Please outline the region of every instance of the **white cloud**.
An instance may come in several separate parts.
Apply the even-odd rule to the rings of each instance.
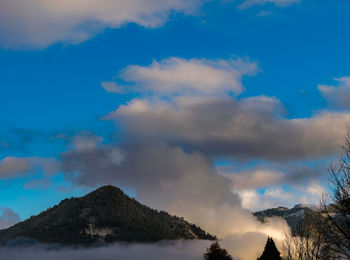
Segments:
[[[73,141],[72,139],[72,144],[75,149],[79,151],[82,151],[96,148],[98,144],[100,144],[103,140],[103,138],[99,136],[97,136],[87,133],[82,133],[82,134],[74,136]]]
[[[201,5],[201,1],[197,0],[131,0],[127,1],[123,0],[50,0],[0,0],[0,45],[9,48],[43,48],[48,46],[57,42],[74,43],[79,43],[93,36],[105,28],[118,28],[128,23],[134,23],[146,27],[154,27],[162,25],[167,19],[171,12],[181,12],[187,14],[192,12]]]
[[[124,92],[122,86],[118,86],[115,82],[111,82],[105,81],[101,83],[102,88],[105,89],[106,92],[111,93],[116,93],[120,94]]]
[[[299,0],[244,0],[239,6],[239,8],[243,8],[242,9],[251,7],[255,5],[264,5],[269,3],[279,7],[286,7],[296,3],[298,3],[301,1]]]
[[[286,201],[290,202],[293,197],[293,194],[288,192],[285,192],[283,189],[279,188],[269,188],[271,189],[267,189],[264,193],[265,196],[270,197],[279,201]]]
[[[318,182],[312,182],[307,188],[307,192],[313,195],[321,197],[320,196],[325,193],[325,191],[326,191],[324,187],[319,184]]]
[[[342,108],[350,108],[350,77],[340,77],[342,78],[338,78],[334,79],[338,82],[338,86],[324,85],[319,85],[318,88],[322,95],[326,98],[328,102],[332,105],[338,106]]]
[[[322,195],[325,194],[326,190],[320,183],[314,180],[305,187],[300,187],[300,190],[307,194],[302,195],[299,200],[301,202],[299,203],[308,204],[319,205]]]
[[[256,168],[258,169],[248,170],[244,171],[235,173],[227,173],[223,172],[222,174],[233,181],[233,187],[236,189],[252,189],[263,188],[271,186],[279,183],[285,179],[285,174],[279,171],[273,170],[264,169]]]
[[[242,207],[250,210],[255,211],[271,208],[273,208],[281,206],[290,207],[296,204],[300,203],[300,196],[296,196],[294,192],[288,192],[284,191],[281,187],[271,187],[267,189],[262,193],[260,193],[254,189],[250,189],[236,190],[240,196],[242,200]]]
[[[131,0],[127,1],[123,0],[61,0],[57,1],[51,0],[0,0],[0,46],[11,49],[28,48],[44,48],[53,44],[60,42],[68,44],[76,44],[84,41],[103,31],[105,28],[119,28],[128,23],[134,23],[149,28],[160,26],[166,22],[171,13],[176,12],[187,14],[192,14],[208,0]],[[238,6],[241,8],[247,8],[254,5],[263,5],[267,3],[271,3],[277,6],[288,6],[300,0],[246,0]]]
[[[261,207],[263,207],[266,205],[260,205],[261,201],[261,200],[257,191],[253,190],[240,190],[242,191],[237,191],[241,198],[242,203],[242,207],[248,209],[252,210],[257,209]]]
[[[317,206],[326,190],[320,183],[314,180],[309,181],[311,182],[300,185],[296,185],[288,186],[288,190],[284,190],[286,189],[280,185],[269,187],[265,191],[259,192],[254,189],[248,189],[244,188],[239,189],[235,188],[235,191],[240,195],[242,202],[242,207],[250,210],[255,211],[261,210],[269,208],[275,208],[281,206],[287,207],[291,207],[297,204],[313,205]]]
[[[186,59],[173,57],[159,62],[155,61],[149,66],[145,66],[131,65],[119,73],[118,78],[130,84],[124,86],[124,91],[132,91],[149,92],[162,95],[187,94],[202,94],[207,95],[231,93],[239,94],[243,89],[241,81],[243,75],[254,75],[257,71],[257,64],[241,59],[221,59],[217,60],[199,59]],[[111,82],[103,82],[102,87],[108,92],[121,92],[121,85]]]
[[[298,198],[293,193],[284,191],[281,187],[273,187],[266,189],[262,194],[257,191],[252,189],[245,189],[237,191],[241,197],[242,201],[242,207],[253,211],[282,206],[290,206],[299,203]]]

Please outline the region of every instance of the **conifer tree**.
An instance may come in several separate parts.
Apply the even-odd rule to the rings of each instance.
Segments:
[[[282,260],[280,253],[277,248],[272,238],[268,237],[267,243],[266,243],[263,254],[257,259],[259,260]]]
[[[207,247],[207,251],[204,255],[204,259],[207,260],[233,260],[231,256],[229,254],[226,249],[220,247],[219,243],[217,241],[213,243],[212,244],[208,249]]]

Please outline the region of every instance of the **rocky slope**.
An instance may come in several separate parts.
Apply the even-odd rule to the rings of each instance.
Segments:
[[[304,220],[307,215],[311,215],[315,214],[316,210],[313,206],[311,206],[299,204],[290,209],[285,207],[281,207],[264,210],[253,213],[261,222],[265,221],[265,218],[272,217],[281,217],[286,220],[286,221],[291,228],[293,235],[296,231],[300,223]]]
[[[187,239],[185,240],[201,239],[213,240],[217,238],[207,233],[199,227],[186,221],[182,218],[170,215],[163,211],[159,212],[141,204],[123,193],[120,189],[112,186],[104,186],[80,198],[65,199],[60,204],[9,228],[5,230],[0,231],[0,242],[4,243],[17,238],[29,238],[44,243],[56,243],[68,245],[80,244],[86,245],[119,241],[136,242],[152,242],[164,240]]]

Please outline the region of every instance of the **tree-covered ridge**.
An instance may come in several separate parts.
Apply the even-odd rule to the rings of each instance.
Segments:
[[[163,211],[154,210],[141,204],[134,199],[130,198],[119,189],[112,186],[104,186],[80,198],[63,199],[59,204],[8,229],[0,231],[0,241],[5,242],[11,239],[20,237],[31,238],[43,243],[76,244],[91,244],[120,241],[135,242],[153,242],[162,240],[191,239],[203,239],[214,240],[217,238],[207,233],[199,227],[186,221],[182,218],[171,215]]]

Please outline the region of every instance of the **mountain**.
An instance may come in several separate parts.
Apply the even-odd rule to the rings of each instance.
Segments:
[[[281,207],[269,209],[264,210],[253,213],[256,218],[261,222],[265,222],[266,218],[273,217],[281,217],[286,220],[287,223],[290,227],[293,235],[300,235],[297,231],[311,232],[311,230],[315,228],[318,229],[317,225],[324,223],[328,217],[318,207],[311,205],[307,205],[299,204],[290,209],[285,207]],[[344,217],[343,213],[339,212],[339,206],[336,204],[331,204],[326,207],[331,217],[337,224],[340,228],[347,229],[348,227],[347,217]],[[303,230],[299,229],[303,226]],[[316,227],[314,226],[316,223]]]
[[[272,217],[281,217],[286,220],[287,224],[289,225],[291,229],[293,234],[295,234],[299,225],[304,220],[306,216],[310,216],[316,214],[317,210],[314,206],[310,205],[307,205],[299,204],[294,206],[294,207],[290,209],[285,207],[281,207],[269,209],[264,210],[253,213],[255,217],[257,217],[259,221],[265,222],[265,218]]]
[[[77,198],[66,199],[62,201],[57,205],[41,213],[11,227],[5,230],[0,230],[0,242],[3,243],[20,238],[33,239],[39,242],[46,243],[56,243],[66,245],[87,245],[120,241],[133,242],[153,242],[163,240],[175,240],[179,239],[192,240],[196,239],[213,240],[217,238],[207,233],[199,227],[186,221],[182,218],[170,215],[163,211],[157,211],[141,204],[134,199],[130,198],[119,189],[112,186],[104,186],[90,193],[83,197]]]

